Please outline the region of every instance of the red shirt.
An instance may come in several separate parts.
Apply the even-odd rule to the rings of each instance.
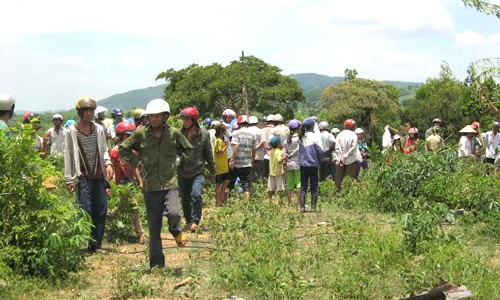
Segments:
[[[118,146],[114,146],[110,153],[112,164],[114,171],[115,180],[116,184],[122,184],[129,183],[137,181],[135,177],[134,169],[128,162],[122,161],[118,150]],[[134,149],[133,152],[135,156],[139,157],[139,155]]]
[[[408,154],[412,153],[417,150],[417,144],[419,141],[419,139],[412,139],[408,137],[405,142],[403,149],[404,154]]]

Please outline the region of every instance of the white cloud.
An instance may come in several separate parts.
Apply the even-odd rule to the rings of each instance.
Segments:
[[[486,41],[496,44],[500,44],[500,33],[496,34],[488,35],[486,39],[488,40]],[[499,1],[500,3],[500,0]]]
[[[437,74],[442,60],[448,60],[453,67],[463,65],[482,57],[490,57],[497,52],[500,33],[481,30],[467,17],[481,15],[469,12],[456,20],[460,32],[456,34],[451,12],[467,10],[460,1],[452,0],[403,1],[399,0],[360,0],[353,2],[338,0],[268,0],[240,1],[224,0],[212,1],[190,0],[182,1],[142,0],[73,1],[61,0],[0,1],[2,23],[10,26],[0,26],[0,35],[4,42],[0,44],[0,90],[7,90],[19,96],[21,106],[38,105],[42,108],[56,108],[63,102],[88,93],[100,99],[115,93],[162,83],[153,81],[157,73],[170,68],[181,69],[192,63],[205,65],[217,62],[225,65],[238,58],[242,50],[282,69],[285,74],[311,72],[334,76],[343,76],[345,68],[357,68],[360,77],[377,79],[422,81]]]
[[[482,34],[476,32],[468,31],[464,31],[464,32],[456,34],[455,40],[458,45],[463,45],[467,46],[472,45],[484,43],[486,39]]]
[[[305,16],[305,22],[311,26],[323,29],[328,27],[333,28],[338,24],[342,24],[352,28],[360,28],[364,30],[373,31],[395,30],[400,31],[412,31],[430,28],[439,32],[448,32],[454,30],[454,25],[451,18],[451,15],[439,1],[429,0],[416,1],[382,0],[377,1],[369,0],[360,0],[355,2],[343,1],[326,1],[310,9]]]

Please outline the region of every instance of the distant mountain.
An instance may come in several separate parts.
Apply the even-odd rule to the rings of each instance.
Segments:
[[[98,100],[98,105],[104,106],[110,110],[114,108],[120,108],[124,110],[129,110],[135,108],[145,108],[148,101],[154,99],[163,97],[163,94],[166,84],[156,86],[134,90],[119,94],[116,94],[99,101]]]
[[[296,80],[302,88],[306,97],[306,102],[300,106],[303,109],[313,113],[319,108],[320,103],[319,98],[323,89],[328,86],[344,80],[344,77],[332,77],[324,75],[312,73],[301,73],[288,75],[288,76]],[[99,101],[99,105],[111,109],[118,107],[124,110],[128,110],[139,107],[144,108],[149,100],[157,98],[162,98],[166,84],[134,90],[119,94],[116,94]],[[423,84],[416,82],[392,81],[383,81],[392,84],[398,88],[400,92],[400,100],[407,100],[414,97],[416,89]]]
[[[326,86],[337,83],[343,80],[345,77],[333,77],[312,73],[302,73],[298,74],[293,74],[287,75],[290,77],[298,81],[299,84],[306,93],[312,90],[317,89],[324,89]]]

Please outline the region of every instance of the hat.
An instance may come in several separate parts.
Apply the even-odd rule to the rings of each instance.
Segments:
[[[276,122],[283,122],[283,118],[281,114],[277,113],[279,114],[275,114],[273,117],[273,121]]]
[[[365,132],[364,131],[362,128],[356,128],[354,132],[357,134],[361,134]]]
[[[304,119],[304,120],[303,124],[306,125],[312,126],[315,125],[315,121],[311,118],[308,118]]]
[[[225,128],[227,127],[224,124],[217,120],[215,120],[211,122],[210,128],[215,129],[220,127]]]
[[[300,127],[301,124],[299,120],[295,119],[294,119],[290,121],[289,120],[288,127],[291,129],[295,129],[299,127]]]
[[[56,119],[60,119],[62,121],[63,120],[63,116],[60,114],[54,114],[52,118],[53,120]]]
[[[282,140],[281,142],[281,137],[279,136],[274,136],[272,137],[271,138],[269,144],[272,146],[277,146],[275,145],[281,144]]]
[[[442,120],[439,118],[434,118],[432,121],[432,123],[442,123]]]
[[[259,122],[257,117],[255,116],[250,116],[249,119],[249,124],[258,124],[258,122]]]
[[[401,140],[401,136],[396,134],[396,135],[393,136],[393,140],[395,141],[396,140]]]
[[[477,133],[476,130],[469,125],[466,126],[459,131],[459,133]]]

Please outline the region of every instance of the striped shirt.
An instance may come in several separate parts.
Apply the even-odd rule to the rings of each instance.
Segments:
[[[251,132],[248,127],[242,127],[242,128],[234,132],[231,142],[231,145],[238,145],[238,149],[236,157],[234,157],[234,167],[237,168],[251,167],[253,162],[252,151],[257,145],[257,138],[255,134]]]
[[[97,137],[95,128],[92,125],[92,130],[89,136],[81,132],[77,128],[77,136],[80,148],[80,152],[83,153],[84,159],[80,160],[81,164],[82,175],[85,177],[95,177],[96,175],[98,159]],[[97,173],[100,174],[100,172]]]

